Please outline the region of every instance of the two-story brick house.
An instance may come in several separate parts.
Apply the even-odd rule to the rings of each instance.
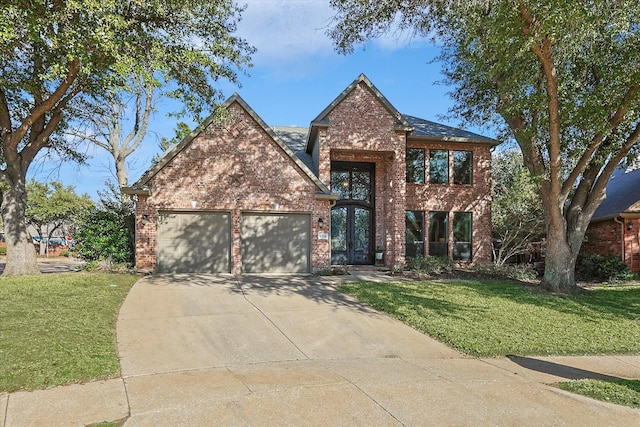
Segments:
[[[237,93],[224,103],[227,113],[223,118],[209,118],[126,190],[136,198],[136,267],[161,272],[307,272],[325,269],[332,264],[373,264],[375,249],[384,250],[384,264],[389,266],[403,264],[408,256],[437,255],[469,262],[489,262],[491,257],[490,194],[491,148],[499,142],[482,136],[399,113],[364,75],[360,75],[307,128],[269,127]]]

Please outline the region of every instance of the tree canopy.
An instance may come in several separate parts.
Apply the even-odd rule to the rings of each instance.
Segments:
[[[97,0],[4,0],[0,5],[0,179],[2,195],[2,213],[7,241],[8,257],[4,275],[38,273],[35,258],[30,252],[24,219],[26,172],[37,154],[43,149],[56,150],[64,154],[75,155],[71,141],[63,136],[62,130],[76,119],[96,98],[107,96],[126,86],[132,75],[146,82],[155,81],[170,89],[165,93],[179,100],[183,106],[182,113],[189,113],[197,118],[204,112],[208,112],[221,97],[214,84],[221,78],[237,83],[237,73],[250,65],[250,54],[254,51],[245,41],[234,34],[242,10],[231,0],[167,0],[163,1]]]
[[[67,236],[75,226],[82,213],[92,208],[94,204],[87,194],[80,196],[76,193],[74,186],[65,186],[59,182],[43,183],[33,180],[27,184],[27,205],[25,214],[27,223],[34,227],[41,239],[40,253],[44,255],[46,248],[46,241],[42,238],[50,239],[57,230]]]
[[[469,125],[496,125],[502,130],[502,137],[515,139],[522,151],[524,163],[540,183],[539,193],[543,203],[548,239],[544,281],[554,289],[570,290],[575,286],[574,267],[586,229],[594,212],[604,198],[606,185],[613,171],[623,159],[637,150],[640,137],[640,19],[637,0],[602,1],[580,0],[490,0],[465,2],[438,0],[383,0],[376,2],[363,2],[356,0],[330,0],[337,13],[330,33],[339,51],[349,53],[354,45],[397,28],[402,28],[432,37],[442,48],[441,61],[446,82],[453,87],[451,95],[455,101],[453,112]]]

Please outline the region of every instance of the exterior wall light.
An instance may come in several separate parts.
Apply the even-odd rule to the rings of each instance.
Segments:
[[[149,216],[147,214],[143,214],[141,220],[141,225],[144,226],[149,222]]]
[[[318,224],[319,228],[324,228],[324,222],[323,218],[319,218],[318,220]]]
[[[629,230],[629,231],[633,229],[633,221],[631,220],[630,219],[627,223],[627,230]]]

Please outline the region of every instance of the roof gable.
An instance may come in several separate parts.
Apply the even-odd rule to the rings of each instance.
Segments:
[[[355,80],[332,101],[311,123],[310,130],[305,150],[308,154],[312,152],[318,127],[324,127],[328,126],[328,116],[349,94],[355,90],[358,85],[363,84],[367,87],[396,120],[396,128],[407,131],[413,130],[411,126],[404,117],[387,99],[364,74],[360,74]]]
[[[330,195],[331,191],[296,155],[277,135],[236,92],[218,108],[227,108],[236,103],[268,134],[273,141],[308,179],[313,182],[321,194]],[[127,194],[149,194],[148,182],[157,174],[174,158],[189,145],[212,124],[216,116],[215,112],[206,119],[190,134],[179,143],[166,152],[157,163],[144,173],[138,181],[130,187],[124,189]]]

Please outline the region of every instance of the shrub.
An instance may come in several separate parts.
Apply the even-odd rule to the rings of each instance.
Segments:
[[[427,257],[419,256],[414,258],[409,259],[407,263],[407,269],[418,274],[440,274],[445,272],[452,273],[454,266],[453,261],[447,257],[425,256]]]
[[[625,280],[632,277],[625,262],[620,258],[616,256],[604,256],[597,254],[581,254],[576,263],[576,276],[583,280],[597,280],[606,281]]]
[[[472,270],[480,274],[486,275],[495,278],[502,278],[520,281],[533,281],[537,279],[538,274],[532,264],[494,264],[479,264],[472,267]]]
[[[119,193],[119,189],[111,188],[111,194],[101,193],[100,205],[89,210],[82,219],[75,237],[79,241],[74,248],[85,261],[106,261],[107,265],[116,264],[127,264],[132,265],[134,260],[134,246],[135,220],[132,203]]]
[[[7,250],[6,246],[0,246],[0,255],[5,255],[7,254]]]

